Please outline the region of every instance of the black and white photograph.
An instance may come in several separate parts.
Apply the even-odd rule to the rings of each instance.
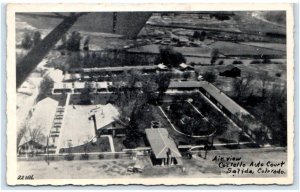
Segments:
[[[8,116],[7,139],[8,143],[7,158],[7,182],[12,185],[60,185],[71,184],[78,185],[139,184],[150,185],[251,184],[293,184],[293,63],[292,4],[275,5],[269,4],[250,6],[237,4],[233,10],[228,6],[212,6],[197,4],[191,9],[174,5],[169,7],[115,6],[92,5],[88,6],[73,5],[65,9],[60,5],[13,4],[8,6],[8,55],[7,72]]]

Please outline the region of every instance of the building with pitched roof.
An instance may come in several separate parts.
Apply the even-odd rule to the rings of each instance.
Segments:
[[[178,158],[182,157],[174,141],[169,134],[166,128],[152,128],[150,129],[145,129],[146,135],[151,147],[151,155],[154,159],[156,165],[173,165],[178,163]]]
[[[32,111],[32,116],[29,121],[28,124],[26,131],[24,135],[21,139],[19,144],[18,145],[18,150],[19,154],[30,153],[34,152],[37,153],[41,153],[45,152],[45,148],[47,145],[47,139],[49,134],[52,127],[53,121],[55,117],[57,107],[59,102],[51,98],[48,97],[38,102],[34,107]]]

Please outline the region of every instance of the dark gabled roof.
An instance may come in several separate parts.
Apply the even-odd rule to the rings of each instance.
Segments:
[[[214,86],[214,85],[206,81],[171,81],[169,85],[169,88],[202,88],[207,92],[217,101],[225,108],[233,114],[238,114],[249,115],[249,113],[243,108],[234,101],[220,90]]]
[[[171,81],[169,85],[169,88],[199,88],[201,87],[201,83],[198,81]]]
[[[224,107],[233,114],[237,114],[248,115],[250,114],[243,108],[234,101],[220,90],[220,89],[217,88],[212,84],[208,82],[202,81],[201,84],[202,84],[201,87],[207,92]]]

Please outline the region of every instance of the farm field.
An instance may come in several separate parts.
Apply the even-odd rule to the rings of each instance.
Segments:
[[[215,49],[219,49],[220,53],[223,54],[227,56],[232,56],[251,55],[258,55],[256,56],[265,55],[270,55],[281,56],[285,56],[286,54],[284,51],[274,50],[267,48],[261,47],[257,47],[249,45],[237,43],[226,41],[217,41],[209,45],[211,48]]]
[[[267,48],[275,50],[283,51],[286,52],[286,46],[287,48],[286,44],[274,43],[258,42],[241,42],[241,44],[250,45],[250,46],[259,47]]]

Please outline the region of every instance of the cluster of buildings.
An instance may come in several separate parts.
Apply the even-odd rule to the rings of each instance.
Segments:
[[[85,134],[90,136],[88,142],[92,142],[101,135],[124,135],[126,132],[126,127],[119,119],[119,112],[117,108],[111,104],[107,104],[107,100],[113,95],[115,90],[112,82],[108,81],[103,81],[99,82],[82,80],[84,75],[96,75],[109,73],[116,75],[126,70],[137,69],[147,73],[168,70],[165,65],[161,64],[153,66],[119,67],[103,68],[92,68],[74,69],[73,74],[66,74],[61,82],[55,82],[50,96],[38,102],[32,110],[32,116],[30,120],[30,127],[39,129],[40,133],[43,137],[37,138],[33,138],[29,130],[18,145],[18,154],[22,155],[32,153],[38,153],[43,154],[47,153],[58,154],[64,153],[67,148],[67,144],[70,140],[79,141],[71,147],[80,146],[86,144],[82,140],[81,135]],[[248,112],[211,83],[204,81],[171,81],[165,94],[177,94],[191,92],[198,92],[202,94],[214,104],[225,114],[230,118],[238,122],[242,122],[244,117],[251,117],[254,121],[244,130],[253,140],[257,140],[255,130],[259,129],[263,125],[256,121],[254,117]],[[178,148],[166,129],[160,127],[145,129],[145,134],[150,146],[146,150],[151,151],[150,156],[154,164],[159,165],[168,165],[181,164],[180,159],[181,155]],[[84,91],[89,89],[89,94],[94,96],[94,100],[91,105],[80,107],[80,98]],[[189,70],[193,67],[183,63],[179,65],[182,70]],[[111,142],[110,145],[115,145]]]

